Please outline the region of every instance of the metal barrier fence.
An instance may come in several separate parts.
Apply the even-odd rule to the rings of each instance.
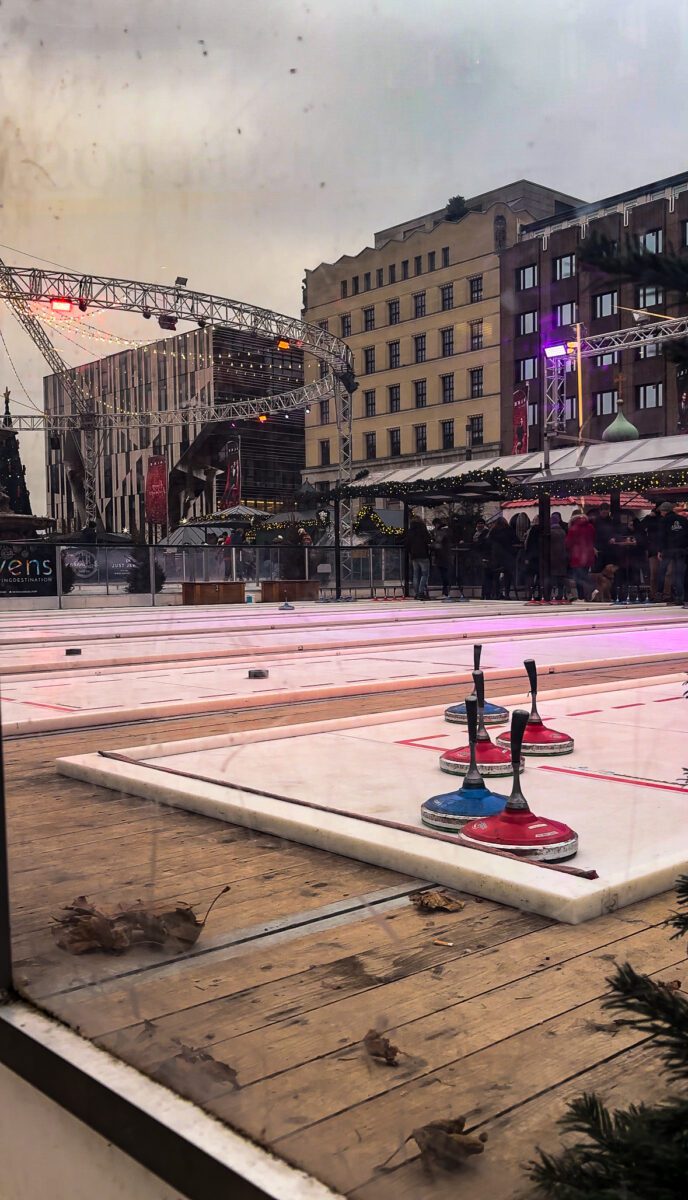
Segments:
[[[261,582],[280,580],[317,580],[322,598],[334,598],[336,573],[335,550],[331,548],[288,546],[257,547],[69,546],[57,546],[46,543],[7,543],[0,545],[0,608],[6,598],[26,598],[38,607],[43,598],[49,607],[68,605],[70,597],[100,597],[105,605],[108,597],[138,596],[138,603],[179,602],[183,583],[244,582],[249,593],[260,588]],[[403,597],[405,588],[405,552],[399,547],[343,547],[339,553],[347,562],[345,595],[374,596],[382,594]],[[480,589],[482,572],[479,556],[470,548],[456,550],[450,576],[455,589],[458,582],[469,595]],[[433,565],[430,575],[430,588],[440,587],[439,573]]]

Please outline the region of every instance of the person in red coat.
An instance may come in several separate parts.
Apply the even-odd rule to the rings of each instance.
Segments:
[[[570,525],[566,537],[566,544],[571,570],[577,589],[579,599],[587,599],[590,591],[590,573],[595,561],[595,528],[593,524],[580,509],[576,509],[572,514]]]

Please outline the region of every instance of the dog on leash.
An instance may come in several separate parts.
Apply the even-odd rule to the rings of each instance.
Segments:
[[[596,601],[603,602],[612,600],[612,590],[614,578],[618,568],[615,564],[608,564],[598,573],[591,573],[590,578],[590,584],[592,589],[590,597],[591,601]]]

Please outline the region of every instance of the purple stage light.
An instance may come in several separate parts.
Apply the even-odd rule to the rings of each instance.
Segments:
[[[558,343],[545,347],[544,350],[545,356],[549,359],[558,358],[567,355],[568,351],[567,345],[563,343]]]

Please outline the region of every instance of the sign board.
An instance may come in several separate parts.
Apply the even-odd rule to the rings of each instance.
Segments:
[[[0,543],[0,597],[41,597],[57,595],[56,546],[44,543]]]

